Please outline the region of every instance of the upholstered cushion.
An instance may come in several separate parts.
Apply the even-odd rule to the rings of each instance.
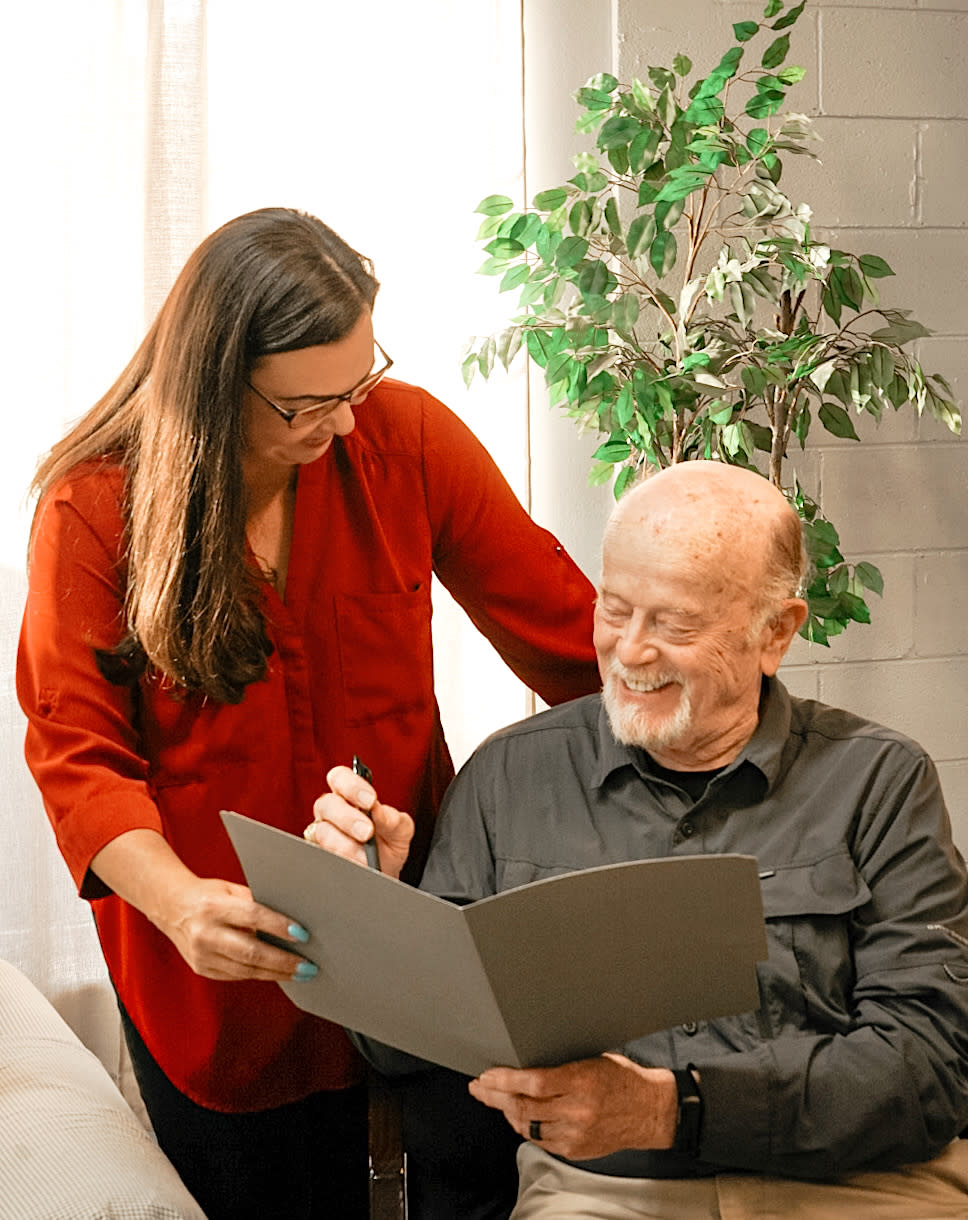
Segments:
[[[99,1060],[87,1050],[34,985],[10,963],[0,961],[0,1215],[6,1220],[97,1220],[206,1220],[153,1139],[133,1114]]]

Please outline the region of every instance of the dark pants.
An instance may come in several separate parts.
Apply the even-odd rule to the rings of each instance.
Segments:
[[[394,1087],[400,1092],[403,1106],[403,1137],[408,1156],[408,1195],[410,1220],[506,1220],[513,1208],[517,1192],[516,1150],[521,1140],[501,1114],[478,1103],[467,1091],[468,1077],[440,1068],[397,1078]]]
[[[175,1088],[157,1065],[123,1008],[123,1026],[137,1080],[159,1143],[210,1220],[368,1220],[367,1108],[364,1087],[317,1093],[299,1102],[263,1112],[226,1114],[200,1107]]]

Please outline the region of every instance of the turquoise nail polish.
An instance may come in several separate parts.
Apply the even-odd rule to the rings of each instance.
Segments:
[[[297,980],[307,980],[315,976],[318,972],[318,968],[314,963],[304,960],[297,966],[293,976]]]
[[[308,942],[309,938],[309,932],[300,924],[293,922],[288,925],[287,931],[290,937],[295,940],[304,943]]]

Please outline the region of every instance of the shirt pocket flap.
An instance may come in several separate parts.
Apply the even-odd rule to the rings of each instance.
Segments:
[[[866,883],[858,871],[849,852],[839,852],[808,864],[795,864],[779,866],[761,876],[762,897],[765,918],[784,918],[815,915],[842,915],[861,906],[871,899],[871,895]]]

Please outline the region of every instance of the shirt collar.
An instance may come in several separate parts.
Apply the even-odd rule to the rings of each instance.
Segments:
[[[753,735],[741,752],[723,771],[728,772],[737,769],[745,762],[749,762],[759,770],[767,782],[767,788],[772,787],[779,775],[783,753],[790,731],[792,708],[789,693],[778,679],[764,677],[762,681],[758,723]],[[622,745],[612,734],[603,700],[599,697],[598,725],[599,729],[599,751],[597,763],[590,778],[592,788],[601,788],[612,773],[622,767],[632,765],[642,777],[650,775],[649,755],[639,747]]]

